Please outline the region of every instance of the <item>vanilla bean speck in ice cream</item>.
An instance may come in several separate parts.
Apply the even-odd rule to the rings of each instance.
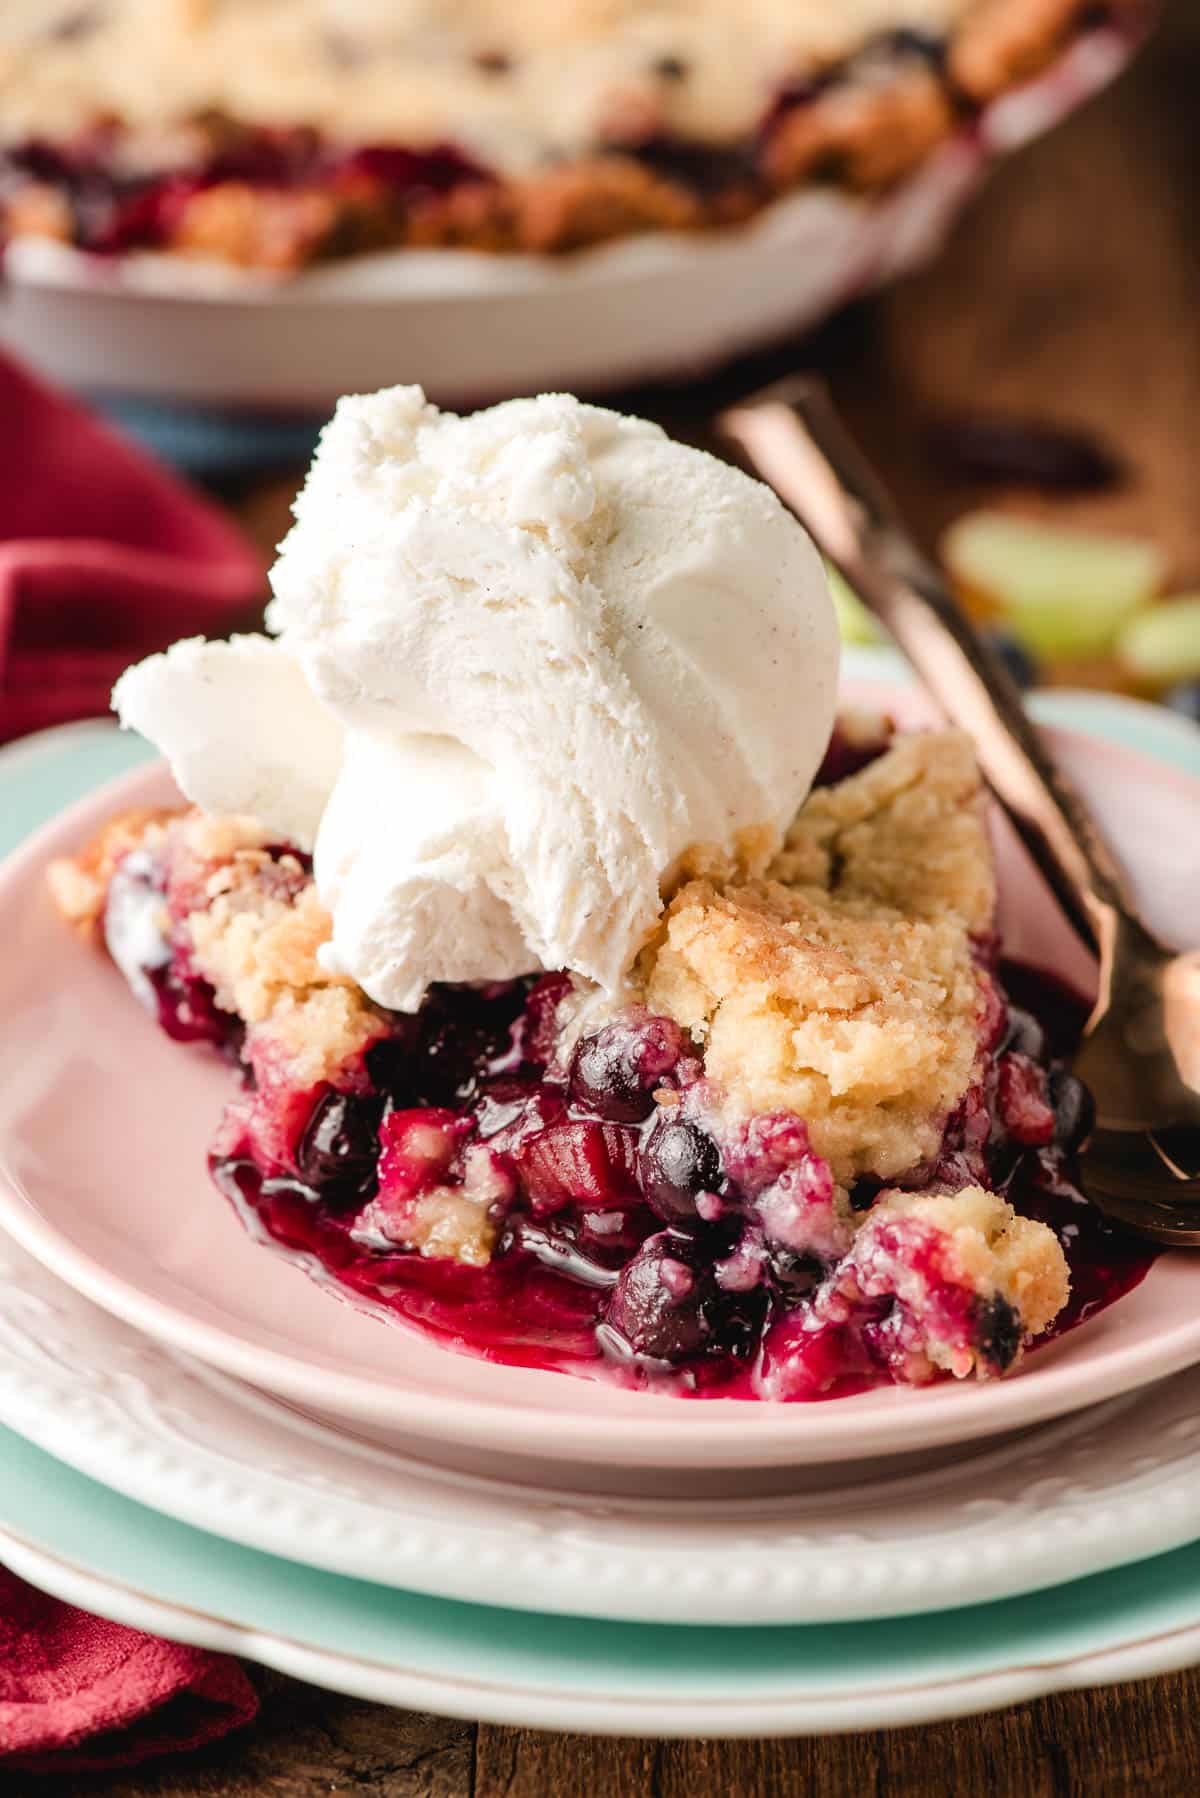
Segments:
[[[821,562],[803,530],[764,486],[645,422],[557,395],[510,402],[465,418],[437,411],[414,386],[343,399],[326,429],[273,572],[267,636],[185,641],[127,671],[113,695],[121,720],[160,746],[185,794],[207,810],[251,813],[282,838],[313,850],[317,889],[333,920],[327,962],[388,1008],[415,1010],[431,982],[491,981],[563,967],[615,993],[661,910],[661,881],[688,846],[709,843],[729,853],[747,832],[782,832],[806,796],[833,726],[838,654],[837,628]]]

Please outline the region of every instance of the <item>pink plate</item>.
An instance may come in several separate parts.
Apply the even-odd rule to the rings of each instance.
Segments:
[[[116,808],[171,802],[170,778],[157,765],[138,769],[95,794],[40,832],[0,873],[0,1016],[0,1223],[58,1275],[106,1308],[180,1351],[359,1431],[400,1437],[423,1453],[561,1479],[573,1469],[766,1469],[917,1451],[1022,1427],[1134,1388],[1200,1360],[1200,1260],[1176,1253],[1160,1258],[1143,1284],[1095,1319],[1031,1356],[1016,1377],[993,1385],[945,1384],[917,1391],[889,1387],[833,1402],[774,1406],[726,1400],[691,1402],[552,1373],[501,1367],[456,1354],[339,1302],[296,1266],[251,1240],[206,1175],[206,1148],[231,1077],[216,1059],[169,1043],[133,1001],[109,963],[64,930],[45,894],[43,872],[50,857],[75,848]],[[1194,897],[1200,880],[1200,781],[1133,751],[1078,732],[1056,731],[1055,748],[1089,796],[1128,863],[1151,922],[1178,942],[1195,929]],[[1088,967],[1010,838],[1000,833],[999,846],[1007,949],[1084,984]],[[912,695],[891,687],[856,691],[910,720],[921,716]]]

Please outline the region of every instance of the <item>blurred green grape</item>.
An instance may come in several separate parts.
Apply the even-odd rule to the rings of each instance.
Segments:
[[[1050,661],[1103,656],[1110,651],[1124,623],[1160,590],[1166,573],[1166,559],[1158,545],[1139,539],[1064,529],[998,512],[978,511],[960,518],[946,533],[942,544],[943,559],[956,585],[971,600],[994,615],[1038,657]]]

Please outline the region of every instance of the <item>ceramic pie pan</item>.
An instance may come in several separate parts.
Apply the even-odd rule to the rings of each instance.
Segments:
[[[1101,27],[1080,38],[1052,70],[998,100],[902,187],[884,200],[861,201],[829,188],[789,196],[743,228],[692,236],[658,233],[558,259],[448,251],[409,251],[366,256],[283,280],[160,255],[105,260],[47,242],[19,239],[6,250],[7,291],[0,319],[0,342],[54,378],[89,391],[220,407],[328,410],[340,394],[417,380],[439,401],[465,403],[547,389],[599,391],[650,378],[683,376],[804,327],[926,257],[996,158],[1045,130],[1110,79],[1129,54],[1129,36]]]
[[[701,1470],[782,1468],[921,1450],[1018,1428],[1114,1396],[1200,1360],[1200,1259],[1164,1255],[1140,1287],[1082,1327],[1031,1356],[1015,1377],[993,1384],[943,1384],[917,1391],[889,1387],[831,1403],[772,1405],[722,1400],[688,1401],[540,1371],[499,1367],[459,1355],[352,1308],[276,1253],[253,1242],[207,1179],[205,1152],[231,1077],[216,1059],[171,1044],[133,1002],[108,962],[64,930],[44,894],[44,868],[50,857],[78,846],[115,807],[170,801],[170,779],[157,763],[122,776],[43,829],[0,873],[0,1015],[0,1223],[42,1262],[92,1300],[158,1339],[297,1405],[369,1434],[394,1434],[429,1456],[472,1453],[540,1477],[557,1468],[568,1485],[579,1468]],[[1054,733],[1055,749],[1086,791],[1129,865],[1151,921],[1180,942],[1195,928],[1194,896],[1200,876],[1200,779],[1079,727]],[[1065,932],[1010,841],[999,841],[1008,946],[1078,979],[1084,977]],[[902,720],[920,716],[911,691],[884,687],[847,696],[883,698]],[[1074,701],[1073,715],[1086,720],[1089,706]]]

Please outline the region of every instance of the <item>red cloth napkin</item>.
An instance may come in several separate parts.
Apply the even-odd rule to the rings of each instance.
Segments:
[[[80,406],[0,356],[0,740],[80,717],[106,714],[112,682],[128,663],[186,634],[220,634],[242,621],[266,589],[263,560],[224,515]]]
[[[6,1768],[45,1773],[110,1768],[205,1744],[252,1720],[259,1708],[255,1690],[236,1660],[169,1642],[97,1618],[36,1591],[0,1567],[0,1790],[6,1790]]]
[[[220,633],[243,620],[266,589],[262,559],[222,514],[81,408],[0,356],[0,740],[80,717],[107,713],[112,682],[129,662],[185,634]],[[0,1790],[6,1789],[6,1770],[63,1771],[117,1766],[211,1741],[254,1717],[259,1701],[237,1662],[108,1623],[37,1592],[0,1567]]]

